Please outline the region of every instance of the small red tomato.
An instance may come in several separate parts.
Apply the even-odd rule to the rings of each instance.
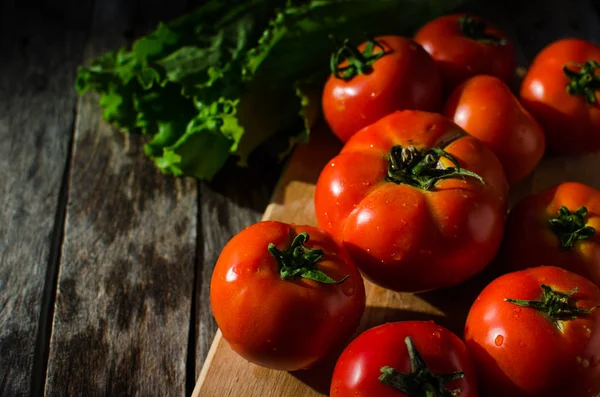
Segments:
[[[236,352],[249,361],[268,368],[291,371],[310,367],[341,346],[349,339],[359,324],[365,305],[365,292],[362,277],[341,245],[327,233],[315,227],[294,225],[271,221],[263,221],[246,228],[231,239],[223,250],[217,262],[211,279],[210,298],[214,316],[224,338]]]
[[[322,106],[325,119],[333,132],[345,143],[354,133],[396,110],[410,109],[436,111],[441,107],[442,95],[441,78],[436,64],[422,47],[411,39],[397,36],[383,36],[365,42],[355,49],[347,41],[332,57],[332,74],[324,86],[322,97]]]
[[[449,93],[459,84],[470,77],[481,74],[496,76],[509,85],[513,77],[516,64],[514,47],[507,34],[494,26],[488,21],[478,16],[463,14],[453,14],[437,18],[424,25],[415,35],[415,39],[435,60],[439,65],[445,90]]]
[[[448,100],[444,109],[444,115],[452,120],[470,134],[485,143],[496,155],[503,166],[509,183],[514,183],[524,178],[532,172],[543,156],[545,149],[545,138],[542,128],[538,123],[523,107],[512,93],[509,87],[498,78],[486,75],[479,75],[469,79],[457,87]]]
[[[494,154],[481,142],[441,115],[427,112],[406,110],[393,113],[360,131],[347,142],[339,154],[324,167],[317,182],[315,192],[315,212],[319,226],[331,233],[342,242],[364,275],[380,286],[394,290],[416,292],[443,288],[458,284],[480,272],[495,256],[502,240],[507,202],[508,185],[501,165]]]
[[[581,39],[562,39],[547,46],[535,57],[521,85],[520,96],[521,102],[542,125],[545,131],[548,148],[555,153],[576,154],[600,150],[600,46]]]
[[[510,211],[507,222],[503,248],[503,262],[513,270],[522,269],[535,266],[558,266],[583,276],[600,286],[600,191],[584,184],[573,182],[565,182],[539,193],[528,196],[522,200]]]
[[[481,394],[490,397],[564,397],[597,397],[600,390],[600,289],[585,278],[561,268],[544,266],[510,273],[498,278],[485,287],[471,308],[467,318],[464,339],[478,369]]]
[[[362,333],[348,345],[338,360],[334,370],[330,391],[330,397],[377,397],[448,396],[473,397],[477,396],[477,387],[476,372],[464,343],[452,332],[429,321],[408,321],[389,323],[372,328]]]

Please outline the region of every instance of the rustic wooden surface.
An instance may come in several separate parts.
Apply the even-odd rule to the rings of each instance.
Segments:
[[[259,219],[267,205],[281,167],[260,162],[250,170],[240,171],[230,164],[212,184],[160,175],[142,154],[140,139],[111,130],[102,120],[93,93],[78,99],[73,87],[76,66],[107,50],[115,49],[153,28],[158,20],[168,19],[198,5],[202,0],[27,0],[0,0],[0,241],[0,396],[112,395],[117,396],[190,396],[207,356],[212,363],[225,362],[232,368],[241,361],[218,341],[208,353],[216,330],[208,300],[208,287],[213,264],[229,237]],[[576,1],[472,1],[468,8],[489,18],[507,31],[517,44],[519,63],[524,67],[545,44],[560,37],[577,36],[600,42],[599,1]],[[444,304],[445,298],[436,293],[420,296],[394,294],[369,286],[369,293],[392,308],[371,304],[361,327],[392,320],[424,317],[411,310],[416,306],[441,323],[457,329],[465,310]],[[266,215],[275,219],[301,219],[314,223],[309,209],[317,159],[311,158],[310,167],[295,159],[279,185],[282,189]],[[304,390],[327,391],[327,370],[290,374],[276,374],[269,393],[240,394],[239,384],[207,383],[202,396],[307,396]],[[557,175],[597,186],[597,155],[576,162],[558,158],[546,159],[542,167],[513,191],[513,198],[548,187]],[[248,370],[256,393],[260,384],[274,375],[251,365]]]

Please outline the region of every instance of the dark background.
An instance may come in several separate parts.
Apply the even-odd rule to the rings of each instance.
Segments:
[[[0,1],[0,396],[81,396],[177,396],[190,395],[216,329],[208,301],[208,282],[218,254],[230,237],[244,227],[260,219],[284,164],[262,158],[254,161],[251,168],[239,169],[230,162],[211,184],[187,178],[170,178],[158,173],[143,153],[141,139],[111,130],[102,120],[95,95],[77,97],[73,84],[77,66],[111,49],[118,48],[154,28],[159,20],[167,20],[197,6],[201,1],[173,0],[22,0]],[[470,1],[465,8],[486,17],[506,31],[516,43],[519,65],[525,67],[543,46],[561,37],[576,36],[600,42],[600,1],[533,0],[529,1]]]

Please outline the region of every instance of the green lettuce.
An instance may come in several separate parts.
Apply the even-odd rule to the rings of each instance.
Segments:
[[[424,22],[454,9],[462,0],[307,0],[301,1],[267,0],[225,1],[214,0],[175,20],[161,24],[151,33],[135,41],[130,49],[123,48],[107,53],[77,71],[76,88],[79,94],[95,90],[100,96],[99,103],[103,110],[103,118],[122,131],[142,134],[147,137],[145,152],[163,173],[175,175],[188,175],[209,180],[219,171],[230,156],[236,156],[240,165],[245,165],[248,157],[261,144],[280,157],[286,155],[295,144],[307,142],[310,130],[309,110],[316,105],[307,93],[318,91],[328,74],[329,55],[335,49],[331,35],[360,41],[364,34],[410,34]]]

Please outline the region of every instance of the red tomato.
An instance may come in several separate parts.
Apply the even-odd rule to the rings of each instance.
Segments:
[[[399,291],[423,291],[446,287],[460,283],[481,271],[494,257],[501,241],[505,218],[508,185],[501,165],[493,153],[477,139],[467,135],[461,128],[439,114],[417,111],[398,111],[361,130],[346,143],[341,152],[326,165],[317,182],[315,194],[315,210],[318,224],[342,241],[365,276],[383,287]]]
[[[409,109],[436,111],[441,107],[442,95],[441,78],[436,64],[422,47],[411,39],[397,36],[384,36],[364,43],[353,49],[347,42],[332,58],[332,74],[325,85],[322,98],[322,106],[325,119],[332,130],[343,142],[347,141],[354,133],[396,110]]]
[[[504,275],[491,282],[481,293],[473,305],[467,317],[464,339],[478,369],[481,394],[490,397],[560,397],[596,397],[600,391],[600,311],[597,307],[600,303],[600,290],[588,280],[576,274],[557,267],[537,267]]]
[[[600,286],[600,191],[584,184],[573,182],[565,182],[545,191],[524,198],[510,211],[507,222],[503,250],[503,261],[514,270],[537,266],[558,266],[584,276]]]
[[[524,178],[531,173],[543,156],[545,149],[545,139],[543,131],[539,124],[521,105],[508,86],[496,77],[485,75],[480,75],[469,79],[456,88],[445,105],[444,114],[469,133],[484,142],[497,156],[504,168],[509,183],[514,183]]]
[[[435,396],[444,396],[452,391],[460,390],[460,397],[477,397],[477,387],[476,372],[464,343],[454,334],[448,330],[431,322],[419,321],[407,321],[385,324],[365,331],[349,344],[337,361],[332,380],[330,393],[330,397],[395,397],[426,396],[425,390],[435,391]],[[404,387],[394,387],[393,384],[399,385],[403,381],[408,384]]]
[[[214,316],[223,336],[236,352],[249,361],[268,368],[291,371],[311,367],[334,350],[341,348],[357,328],[365,306],[365,293],[363,281],[360,274],[342,246],[327,233],[315,227],[294,225],[271,221],[263,221],[248,227],[232,238],[224,248],[215,267],[211,280],[210,297]]]
[[[581,39],[562,39],[547,46],[534,59],[522,83],[520,94],[521,102],[542,125],[546,134],[548,148],[557,153],[576,154],[600,150],[600,64],[600,46]]]
[[[444,86],[447,92],[451,92],[456,86],[468,78],[476,75],[483,74],[495,76],[510,84],[513,77],[516,63],[515,58],[515,49],[507,34],[495,27],[488,21],[478,16],[462,14],[453,14],[437,18],[424,25],[415,35],[415,39],[435,60],[439,65]]]

